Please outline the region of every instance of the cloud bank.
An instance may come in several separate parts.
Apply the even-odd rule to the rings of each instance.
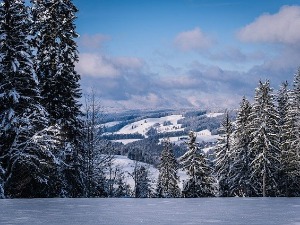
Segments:
[[[81,46],[85,48],[95,49],[96,48],[101,48],[104,42],[111,40],[111,37],[107,35],[101,34],[90,35],[84,34],[86,35],[82,35],[79,40]]]
[[[252,42],[251,48],[244,47],[241,42],[237,45],[223,46],[219,43],[215,47],[215,41],[198,27],[180,33],[170,40],[173,44],[171,54],[163,48],[158,51],[166,55],[155,60],[153,68],[151,62],[152,58],[146,60],[139,57],[127,56],[113,56],[103,51],[103,43],[109,40],[106,35],[86,36],[81,43],[87,50],[79,55],[79,61],[75,68],[82,76],[82,89],[86,92],[92,87],[105,106],[109,107],[113,110],[172,108],[187,108],[191,107],[210,108],[226,108],[237,107],[240,101],[244,95],[251,100],[259,80],[269,79],[273,88],[278,88],[281,82],[286,80],[292,81],[294,73],[299,65],[300,47],[300,6],[284,6],[276,14],[263,14],[254,21],[239,30],[237,37],[243,42]],[[257,47],[256,43],[272,43],[271,47],[277,47],[275,52],[273,48],[268,52]],[[174,47],[183,53],[174,56]],[[88,45],[97,49],[89,52]],[[239,65],[246,68],[242,70],[237,69]],[[182,64],[179,57],[187,60]],[[235,65],[225,69],[228,64]],[[194,52],[201,53],[195,56]]]
[[[197,27],[192,30],[186,31],[180,33],[175,37],[174,42],[175,47],[182,51],[201,51],[209,48],[213,45],[214,41],[207,35],[202,32],[200,28]]]
[[[248,42],[266,42],[288,44],[295,44],[299,46],[300,38],[300,6],[283,6],[278,13],[274,14],[264,14],[259,17],[253,22],[242,28],[238,33],[238,37],[241,41]]]

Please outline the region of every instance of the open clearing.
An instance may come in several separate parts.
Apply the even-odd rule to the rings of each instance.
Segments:
[[[139,224],[156,225],[183,225],[216,224],[225,225],[242,224],[271,225],[300,225],[300,198],[209,198],[187,199],[104,199],[8,199],[0,200],[0,225],[6,224],[13,225],[17,224],[28,225],[44,224],[63,225],[69,224],[76,225],[135,225]]]

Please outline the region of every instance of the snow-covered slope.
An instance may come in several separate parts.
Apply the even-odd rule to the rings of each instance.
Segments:
[[[196,132],[196,141],[200,143],[203,142],[215,142],[221,137],[218,135],[212,135],[210,131],[208,130],[203,130],[199,132]],[[171,137],[169,138],[171,142],[176,144],[178,145],[187,141],[188,139],[188,135],[184,135],[184,136],[175,137]],[[161,142],[164,139],[160,139]]]
[[[142,119],[138,121],[130,123],[119,130],[113,133],[106,133],[103,135],[110,135],[112,134],[119,135],[117,134],[126,135],[140,134],[147,138],[147,133],[152,127],[159,133],[170,133],[170,137],[170,141],[177,144],[184,142],[188,139],[188,135],[182,136],[175,136],[176,134],[170,132],[185,131],[181,124],[178,123],[179,120],[185,118],[184,116],[179,114],[174,115],[164,116],[159,118],[155,118],[149,117],[151,118]],[[210,130],[203,130],[196,133],[197,137],[197,142],[216,142],[219,137],[218,135],[212,135]],[[114,140],[114,142],[120,142],[126,145],[126,144],[140,140],[141,139],[133,139],[136,137],[130,137],[125,139]],[[219,113],[211,112],[204,115],[207,117],[212,118],[220,116],[225,113]],[[123,121],[118,121],[116,122],[112,122],[104,124],[106,126],[112,126]]]
[[[140,140],[142,139],[121,139],[117,140],[113,140],[113,142],[116,142],[121,143],[125,145],[129,143],[135,142]]]
[[[208,142],[216,142],[220,136],[218,135],[212,135],[210,131],[208,130],[203,130],[199,132],[196,132],[196,137],[197,135],[196,141],[199,142],[203,142],[201,141]]]
[[[108,122],[101,125],[107,128],[114,126],[120,123],[122,121],[111,121],[113,122]]]
[[[131,134],[138,133],[144,135],[145,135],[148,130],[152,127],[156,129],[158,133],[163,133],[167,132],[180,131],[185,129],[181,128],[181,124],[178,124],[178,120],[183,118],[183,116],[181,115],[169,115],[171,116],[167,116],[158,118],[149,118],[135,122],[129,124],[125,126],[117,132],[114,133],[117,134]]]
[[[209,113],[205,115],[208,117],[215,117],[223,115],[225,113]]]
[[[134,188],[134,181],[131,175],[129,174],[132,174],[137,163],[138,164],[144,166],[147,168],[149,168],[151,180],[153,180],[152,186],[155,187],[158,178],[159,172],[157,168],[156,168],[152,165],[141,162],[139,162],[132,160],[129,159],[125,156],[117,155],[114,157],[113,164],[115,167],[119,167],[125,174],[126,179],[126,183],[129,184],[132,189]],[[179,186],[181,189],[183,184],[183,180],[187,180],[187,176],[185,172],[181,170],[177,172],[180,177],[180,181]]]

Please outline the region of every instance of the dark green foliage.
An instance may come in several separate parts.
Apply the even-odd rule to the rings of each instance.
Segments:
[[[57,162],[52,154],[49,143],[53,141],[52,137],[47,136],[48,114],[40,104],[41,99],[37,81],[33,69],[31,48],[28,41],[30,25],[29,21],[28,10],[23,0],[17,0],[13,1],[5,0],[0,4],[0,53],[1,57],[0,68],[0,99],[1,103],[0,112],[0,163],[6,173],[3,175],[5,195],[11,197],[43,197],[56,196],[59,191],[56,189],[57,173]],[[43,134],[43,138],[39,137]]]
[[[149,169],[142,165],[138,165],[138,163],[137,162],[134,171],[134,175],[133,173],[135,183],[134,196],[136,198],[147,198],[152,197],[152,194],[151,181],[149,177]]]
[[[187,198],[206,197],[213,197],[215,194],[215,189],[214,187],[215,181],[212,175],[212,170],[208,163],[208,161],[205,157],[203,153],[200,153],[196,142],[196,137],[194,133],[190,131],[188,145],[188,150],[180,159],[180,163],[182,167],[186,172],[189,178],[184,182],[184,186],[182,192],[182,196]]]
[[[83,125],[80,119],[81,114],[79,100],[81,94],[79,82],[80,76],[75,70],[75,64],[78,60],[77,45],[75,39],[79,36],[75,31],[75,22],[77,9],[73,4],[71,0],[59,1],[61,0],[32,0],[33,37],[33,43],[36,52],[35,61],[35,70],[40,82],[41,95],[43,97],[41,102],[48,112],[51,125],[58,124],[61,130],[61,142],[60,149],[64,152],[64,156],[60,159],[65,162],[62,171],[62,175],[64,182],[64,192],[69,194],[70,197],[76,197],[83,196],[85,190],[83,179],[84,170],[83,161],[84,148],[82,143],[83,137],[82,131]]]
[[[252,112],[250,116],[251,121],[250,125],[251,137],[251,141],[249,145],[254,156],[254,158],[251,164],[251,182],[255,191],[255,196],[277,196],[278,192],[277,188],[278,184],[278,175],[280,159],[280,155],[278,129],[278,122],[279,120],[278,113],[274,104],[274,96],[268,80],[264,83],[260,81],[255,94],[255,101],[252,108]]]
[[[280,90],[278,100],[278,107],[280,115],[280,122],[279,124],[280,138],[281,162],[279,174],[280,183],[279,188],[281,196],[286,196],[291,197],[296,196],[300,196],[300,174],[299,139],[299,124],[300,118],[299,109],[300,99],[299,95],[300,85],[300,74],[299,69],[295,76],[294,84],[292,90],[287,90],[287,84],[283,84]]]
[[[164,140],[164,146],[163,150],[161,154],[161,158],[160,162],[158,166],[159,171],[159,175],[157,183],[157,196],[163,198],[169,198],[180,197],[180,190],[178,186],[179,178],[177,174],[178,173],[179,165],[172,151],[172,146],[168,138],[167,140]]]
[[[221,136],[216,146],[216,150],[215,169],[215,173],[217,177],[219,186],[219,195],[223,197],[229,197],[230,195],[230,179],[229,175],[231,172],[231,165],[233,164],[232,143],[232,137],[234,129],[234,128],[231,121],[230,120],[229,114],[230,113],[226,112],[219,131]]]
[[[233,137],[234,139],[232,149],[232,157],[233,159],[231,165],[231,170],[228,175],[230,179],[230,196],[235,196],[246,197],[251,196],[252,190],[251,191],[250,174],[250,164],[253,159],[253,155],[249,146],[250,142],[251,142],[250,131],[249,127],[250,123],[251,106],[248,100],[244,97],[241,102],[239,111],[238,111],[235,125],[235,129],[233,133]]]

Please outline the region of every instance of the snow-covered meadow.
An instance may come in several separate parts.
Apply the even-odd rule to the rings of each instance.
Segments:
[[[155,127],[158,133],[162,133],[176,131],[181,131],[185,129],[181,128],[181,124],[177,124],[178,120],[182,119],[184,117],[181,115],[169,115],[171,116],[167,116],[158,118],[149,118],[137,121],[129,124],[125,126],[117,132],[115,133],[118,134],[131,134],[138,133],[144,135],[145,135],[148,130],[152,127]]]
[[[135,225],[139,224],[150,225],[199,225],[208,224],[233,225],[237,224],[258,225],[300,225],[300,198],[206,198],[184,199],[109,199],[5,199],[0,200],[0,225],[36,225],[40,224],[51,225],[64,225],[68,224],[77,225]]]
[[[165,116],[157,118],[148,118],[144,119],[134,122],[128,124],[113,134],[140,134],[146,137],[148,137],[147,133],[151,128],[155,129],[157,133],[170,133],[169,139],[173,143],[178,145],[185,142],[188,138],[188,135],[178,136],[172,136],[172,132],[184,131],[184,129],[179,122],[181,119],[186,118],[182,115],[168,115],[170,116]],[[206,129],[195,133],[197,136],[197,142],[216,142],[220,135],[212,135],[210,130]],[[125,145],[129,143],[137,141],[142,139],[118,139],[113,142],[119,142]],[[209,117],[209,118],[216,117],[223,115],[225,113],[208,113],[204,116]],[[122,121],[114,121],[112,122],[105,123],[101,126],[109,127],[117,124]],[[104,133],[104,135],[109,135],[114,133]]]
[[[149,177],[152,182],[152,187],[155,188],[156,186],[159,173],[158,169],[156,168],[152,165],[141,162],[139,162],[129,159],[125,156],[117,155],[115,155],[113,161],[113,167],[117,167],[121,169],[124,172],[125,176],[125,182],[130,186],[133,191],[135,183],[134,182],[132,175],[137,162],[139,166],[143,166],[148,169],[149,169]],[[178,173],[178,174],[180,178],[179,182],[179,186],[182,190],[183,186],[183,183],[187,178],[186,172],[179,168]]]

